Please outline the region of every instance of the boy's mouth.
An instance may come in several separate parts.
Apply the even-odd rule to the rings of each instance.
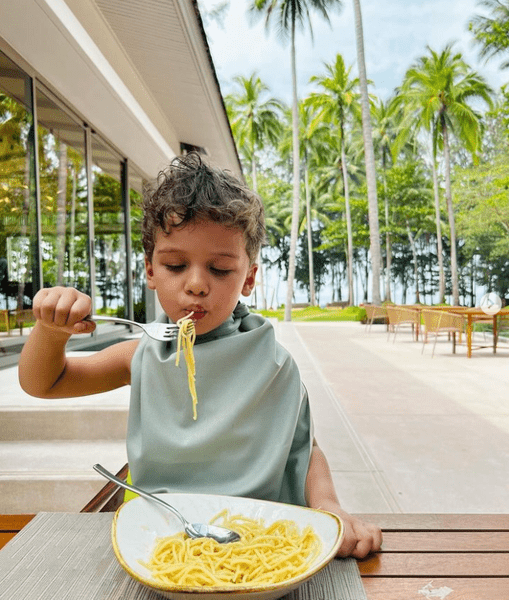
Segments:
[[[192,320],[195,321],[202,319],[207,313],[202,307],[194,307],[190,309],[186,309],[186,311]]]

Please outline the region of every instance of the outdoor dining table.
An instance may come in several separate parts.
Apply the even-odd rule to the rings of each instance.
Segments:
[[[478,322],[492,322],[493,338],[492,343],[493,353],[496,353],[498,340],[499,322],[501,318],[509,318],[509,308],[504,308],[492,315],[486,313],[480,308],[476,307],[472,308],[458,307],[446,307],[446,311],[463,315],[466,320],[466,333],[467,355],[468,359],[472,357],[473,343],[473,332],[474,324]],[[486,346],[477,346],[481,348]]]
[[[296,590],[285,596],[286,600],[507,600],[509,596],[509,516],[501,514],[484,515],[480,514],[457,515],[453,514],[375,514],[358,516],[381,525],[384,533],[383,550],[362,560],[335,559],[326,568]],[[122,569],[116,560],[111,546],[110,531],[113,513],[40,513],[36,515],[0,515],[0,543],[6,543],[0,554],[0,600],[158,600],[160,596],[131,579]]]
[[[509,319],[509,307],[505,307],[495,314],[489,315],[477,306],[472,308],[460,306],[435,306],[410,305],[402,307],[404,308],[415,310],[421,313],[423,309],[441,311],[458,314],[464,317],[465,321],[466,344],[467,350],[467,357],[471,358],[474,347],[473,340],[473,334],[474,324],[478,322],[489,322],[492,324],[493,336],[492,342],[490,345],[493,349],[493,353],[496,353],[498,341],[499,329],[499,323],[501,319]],[[477,345],[478,349],[486,346]]]

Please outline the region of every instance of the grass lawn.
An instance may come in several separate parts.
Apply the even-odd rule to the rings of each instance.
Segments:
[[[338,321],[362,321],[367,316],[364,308],[352,306],[343,309],[333,307],[329,308],[311,307],[292,309],[292,321],[301,322]],[[261,314],[268,318],[276,318],[282,322],[284,319],[284,307],[276,310],[255,310],[254,312]]]

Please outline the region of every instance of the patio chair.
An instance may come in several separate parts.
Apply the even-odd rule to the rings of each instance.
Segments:
[[[452,337],[452,350],[454,355],[456,351],[456,333],[459,337],[459,343],[461,343],[461,335],[465,329],[465,320],[463,315],[437,310],[429,309],[431,310],[422,310],[422,314],[424,323],[424,339],[421,354],[424,352],[424,348],[428,340],[428,334],[433,334],[435,335],[432,353],[433,358],[438,336],[441,334],[447,334],[449,339]]]
[[[387,324],[388,328],[388,322],[387,311],[386,307],[375,305],[367,304],[363,306],[366,311],[366,315],[367,319],[366,324],[366,331],[370,331],[372,325],[375,319],[383,319],[383,322]]]
[[[412,339],[418,340],[420,328],[420,311],[414,308],[403,306],[393,305],[395,306],[387,306],[387,312],[389,325],[388,338],[389,340],[391,331],[394,333],[393,344],[395,341],[397,333],[402,326],[410,326],[412,333]]]

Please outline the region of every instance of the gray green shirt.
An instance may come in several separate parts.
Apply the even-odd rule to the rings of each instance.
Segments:
[[[312,426],[307,395],[294,360],[276,340],[273,326],[260,315],[250,313],[246,306],[239,303],[231,317],[217,329],[198,337],[194,346],[198,418],[193,421],[192,400],[189,392],[185,360],[181,357],[179,368],[175,366],[176,342],[158,342],[143,336],[132,360],[131,395],[127,442],[128,460],[133,483],[152,492],[188,492],[233,495],[305,505],[304,489],[312,445]]]

